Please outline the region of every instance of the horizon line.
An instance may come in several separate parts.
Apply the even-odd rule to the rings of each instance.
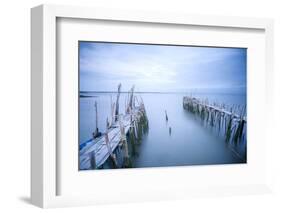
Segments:
[[[199,93],[218,93],[218,92],[205,92],[207,91],[203,92],[194,91],[176,92],[169,92],[163,91],[165,92],[155,91],[134,91],[134,93],[148,93],[167,94],[171,93],[169,94],[178,93],[194,93],[192,94]],[[78,91],[81,93],[118,93],[117,91]],[[247,92],[220,92],[219,93],[230,94],[245,94],[245,96]],[[128,93],[131,91],[124,92],[126,91],[122,91],[120,93]]]

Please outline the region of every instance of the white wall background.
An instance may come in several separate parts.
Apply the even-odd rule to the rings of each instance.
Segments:
[[[281,212],[281,165],[281,144],[280,135],[281,125],[279,121],[281,117],[278,109],[281,109],[281,76],[280,72],[281,66],[280,58],[281,54],[281,7],[278,0],[228,0],[214,0],[210,1],[196,0],[171,0],[167,1],[161,0],[118,0],[105,0],[101,1],[95,0],[81,0],[77,2],[73,0],[40,1],[36,0],[10,0],[1,2],[0,13],[0,24],[1,28],[0,35],[0,91],[1,95],[0,112],[0,134],[1,138],[0,159],[1,168],[0,179],[0,212],[20,211],[25,212],[36,212],[41,210],[29,204],[30,172],[30,92],[30,8],[43,3],[68,4],[86,6],[108,7],[115,8],[147,10],[174,12],[182,12],[194,14],[208,14],[275,18],[275,70],[276,74],[275,81],[275,105],[276,113],[275,120],[276,140],[272,142],[272,168],[274,172],[274,193],[267,195],[234,197],[214,198],[206,198],[177,201],[132,204],[86,207],[66,209],[70,212],[82,211],[89,212],[143,212],[147,211],[168,212],[182,211],[187,212],[225,212],[229,213],[236,212]],[[48,210],[46,211],[59,212],[63,209]]]

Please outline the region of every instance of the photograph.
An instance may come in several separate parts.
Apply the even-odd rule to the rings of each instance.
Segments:
[[[247,48],[166,44],[125,43],[118,42],[98,41],[78,41],[78,90],[79,94],[78,107],[78,160],[79,170],[93,170],[160,167],[209,165],[243,164],[247,163]]]

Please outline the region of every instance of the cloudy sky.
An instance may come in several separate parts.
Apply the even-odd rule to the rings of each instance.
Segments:
[[[136,91],[143,92],[211,92],[234,93],[245,93],[246,89],[246,49],[238,48],[221,48],[199,47],[177,46],[153,45],[124,44],[110,43],[83,42],[79,42],[80,60],[79,58],[80,74],[80,91],[116,91],[118,83],[122,83],[122,91],[128,91],[135,84]]]

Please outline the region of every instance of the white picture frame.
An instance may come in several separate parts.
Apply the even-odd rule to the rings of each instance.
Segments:
[[[270,161],[265,161],[263,166],[255,170],[253,176],[262,174],[262,178],[258,179],[251,184],[247,181],[210,185],[195,180],[201,174],[206,175],[205,171],[200,171],[191,178],[193,187],[185,183],[180,178],[178,186],[160,181],[156,187],[147,192],[143,184],[134,191],[128,189],[120,192],[123,196],[118,196],[118,193],[88,194],[83,191],[77,194],[59,194],[58,185],[62,183],[59,175],[61,168],[58,164],[59,155],[57,143],[58,136],[57,127],[57,112],[58,102],[57,89],[60,83],[57,78],[57,50],[58,22],[59,18],[68,19],[112,21],[138,23],[151,23],[158,25],[171,27],[176,26],[196,26],[210,28],[217,28],[230,30],[256,30],[264,33],[261,41],[265,42],[263,52],[264,56],[262,60],[264,67],[260,68],[260,75],[267,78],[252,79],[252,82],[257,81],[263,82],[265,86],[260,90],[266,97],[263,101],[263,107],[253,113],[263,112],[264,116],[260,119],[265,123],[266,129],[261,135],[262,146],[255,150],[261,150],[260,154],[268,157],[268,153],[262,149],[270,146],[272,126],[272,110],[264,111],[264,106],[271,110],[273,103],[273,80],[274,76],[273,69],[273,21],[269,19],[230,17],[225,17],[164,13],[157,13],[141,11],[129,11],[68,6],[42,5],[31,9],[31,52],[32,60],[31,64],[32,96],[31,110],[32,114],[31,121],[32,125],[31,158],[31,200],[33,204],[44,208],[51,207],[86,205],[101,203],[126,202],[131,201],[177,199],[178,198],[204,196],[243,194],[270,192]],[[144,179],[152,175],[154,178],[162,176],[169,171],[176,174],[167,178],[167,182],[178,175],[187,175],[183,168],[166,168],[161,171],[157,169],[123,171],[128,175],[136,178],[144,173]],[[215,167],[203,167],[199,170],[205,170],[210,174],[214,171],[223,172]],[[104,173],[100,173],[98,178],[110,177],[111,170]],[[105,185],[104,190],[114,190]],[[90,177],[82,179],[88,182]],[[70,183],[75,180],[70,178]],[[229,166],[228,171],[233,169]],[[244,171],[249,168],[245,167]],[[74,80],[70,78],[68,81]]]

